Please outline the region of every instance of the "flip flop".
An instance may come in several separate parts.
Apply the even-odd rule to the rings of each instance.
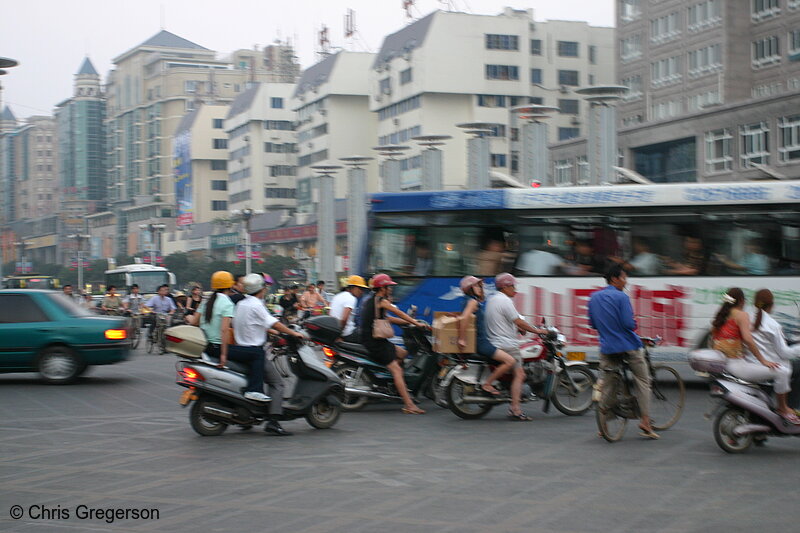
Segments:
[[[660,436],[651,429],[646,429],[641,426],[639,426],[640,431],[639,435],[642,437],[647,438],[652,440],[656,440],[660,438]]]
[[[800,425],[800,417],[799,417],[793,412],[789,412],[791,413],[786,413],[782,414],[782,416],[786,422],[787,422],[793,425]]]
[[[507,414],[509,419],[516,421],[531,421],[534,419],[527,415],[523,410],[518,413],[514,413],[510,408]]]
[[[426,413],[426,411],[418,408],[414,409],[410,409],[405,407],[400,410],[405,414],[417,415],[421,415]]]
[[[481,385],[481,390],[493,396],[500,396],[502,392],[498,391],[493,385],[486,383]]]

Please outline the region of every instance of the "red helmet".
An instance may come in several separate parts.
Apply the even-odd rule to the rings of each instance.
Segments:
[[[461,279],[460,284],[460,289],[465,293],[468,289],[482,281],[481,279],[474,276],[468,275]]]
[[[373,288],[382,288],[387,286],[396,285],[397,283],[393,281],[389,275],[381,273],[382,274],[378,274],[372,278],[372,284]]]
[[[517,282],[515,277],[509,273],[500,273],[495,278],[495,285],[497,290],[503,289],[503,288],[511,286],[515,286]]]

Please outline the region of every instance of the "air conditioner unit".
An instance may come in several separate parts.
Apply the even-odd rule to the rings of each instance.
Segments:
[[[390,87],[384,87],[382,90],[382,94],[389,95],[393,94]]]
[[[562,94],[568,94],[570,91],[567,85],[560,85],[559,90]]]
[[[394,117],[392,121],[394,126],[399,126],[400,122],[399,118]]]
[[[321,109],[319,112],[321,116],[326,116],[327,114],[327,110],[325,109]]]
[[[577,116],[573,116],[573,117],[570,122],[571,124],[572,125],[577,126],[581,124],[581,122]]]
[[[249,136],[244,136],[243,141],[245,142],[249,142],[250,138],[249,140]]]
[[[377,94],[373,96],[373,97],[375,101],[380,102],[382,101],[382,96],[381,94]]]

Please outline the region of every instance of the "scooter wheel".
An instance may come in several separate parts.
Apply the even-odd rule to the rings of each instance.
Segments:
[[[716,442],[721,449],[728,453],[743,453],[750,447],[753,441],[753,434],[747,434],[739,436],[734,434],[734,430],[736,427],[750,422],[750,417],[748,413],[741,409],[732,407],[728,407],[719,413],[714,421],[713,428],[714,437]]]
[[[368,398],[364,396],[358,396],[345,393],[342,403],[342,408],[346,411],[354,411],[363,408],[368,402]],[[346,385],[353,382],[358,370],[355,366],[347,364],[343,364],[334,369],[336,374]],[[354,386],[370,389],[371,385],[368,378],[363,374],[357,383],[353,383]]]
[[[311,406],[309,413],[305,417],[308,423],[313,427],[317,429],[329,429],[337,422],[341,414],[341,408],[328,402],[325,398],[319,400]]]
[[[202,436],[218,436],[225,432],[228,426],[221,422],[211,419],[205,417],[204,408],[207,402],[201,399],[194,402],[190,412],[190,425],[195,432]]]

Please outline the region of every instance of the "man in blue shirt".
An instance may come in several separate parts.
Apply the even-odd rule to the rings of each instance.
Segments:
[[[642,349],[642,343],[635,331],[637,327],[629,297],[624,291],[627,281],[627,274],[619,263],[609,268],[604,276],[609,286],[592,294],[588,306],[590,327],[598,331],[600,339],[600,369],[604,371],[614,369],[621,359],[626,359],[634,375],[637,389],[637,397],[641,414],[640,425],[640,435],[652,439],[660,438],[652,429],[649,413],[651,390],[650,375]],[[608,407],[608,395],[604,387],[605,380],[600,380],[601,397],[598,408],[602,411]]]
[[[173,300],[169,296],[169,285],[165,284],[159,286],[157,294],[149,299],[143,306],[148,309],[157,314],[163,314],[167,316],[166,326],[169,327],[171,317],[177,308]],[[152,338],[156,321],[157,320],[153,320],[149,323],[148,330],[148,335]]]

